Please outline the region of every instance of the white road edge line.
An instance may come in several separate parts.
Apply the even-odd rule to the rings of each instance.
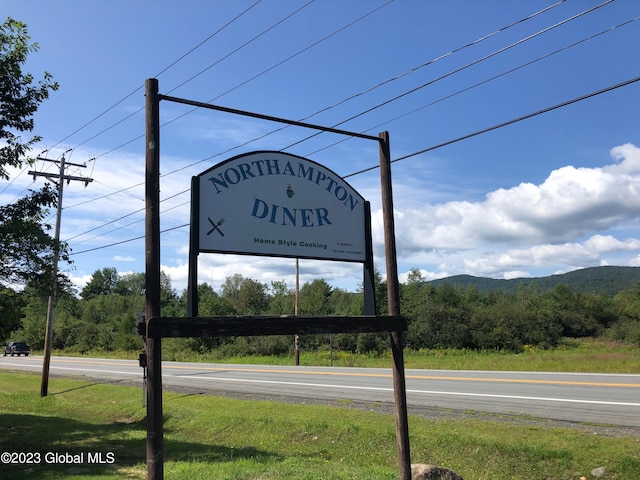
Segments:
[[[407,393],[441,395],[494,398],[526,400],[586,404],[628,406],[635,406],[640,407],[640,403],[615,402],[571,399],[521,396],[456,392],[418,390],[406,389]],[[393,392],[392,388],[354,386],[342,385],[321,384],[298,382],[270,381],[271,380],[254,380],[236,379],[216,377],[202,377],[196,378],[190,375],[177,375],[174,377],[185,378],[189,378],[194,380],[209,381],[270,384],[299,386],[325,388],[380,391]]]

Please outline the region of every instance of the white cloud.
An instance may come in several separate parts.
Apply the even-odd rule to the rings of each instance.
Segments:
[[[119,262],[134,262],[135,260],[135,258],[131,256],[123,256],[117,255],[113,257],[113,260]]]
[[[594,235],[586,241],[584,243],[585,248],[594,253],[606,253],[614,251],[631,251],[640,249],[640,240],[632,238],[622,241],[617,239],[610,235]]]
[[[523,183],[487,193],[482,201],[460,200],[430,204],[439,197],[435,191],[425,196],[418,181],[404,182],[394,190],[396,241],[401,282],[411,267],[419,268],[426,280],[464,273],[499,278],[529,277],[596,265],[640,265],[640,239],[635,237],[640,209],[640,148],[626,143],[611,150],[612,163],[596,168],[566,166],[553,170],[541,184]],[[70,243],[76,252],[144,235],[144,185],[128,190],[125,196],[108,194],[144,181],[144,161],[139,155],[120,158],[100,158],[92,175],[98,180],[86,189],[76,184],[65,190],[62,239],[74,238]],[[274,280],[284,280],[292,287],[295,281],[294,260],[244,256],[206,255],[200,256],[199,281],[219,287],[226,278],[237,273],[267,284]],[[190,177],[199,166],[166,176],[167,172],[190,163],[181,158],[163,157],[163,175],[161,184],[161,213],[161,229],[169,229],[189,222],[189,197]],[[113,262],[128,262],[135,271],[143,271],[144,245],[139,241],[108,249],[75,257],[77,268],[85,268],[72,281],[82,287],[95,269],[114,266]],[[163,269],[179,292],[187,286],[188,228],[181,228],[162,234]],[[321,277],[333,285],[354,290],[362,279],[361,266],[337,262],[301,261],[301,283]],[[374,207],[372,218],[376,267],[384,273],[384,240],[378,188],[369,178],[365,181],[355,177],[353,181],[368,193]],[[31,179],[19,178],[16,184],[28,185]],[[478,192],[468,192],[475,198]]]
[[[620,249],[618,243],[607,249],[603,248],[607,243],[593,237],[582,243],[546,244],[536,245],[528,248],[510,249],[484,255],[478,258],[464,260],[465,272],[475,272],[476,275],[499,276],[503,278],[514,278],[513,275],[524,276],[527,268],[546,267],[551,267],[559,265],[585,266],[585,262],[590,265],[598,264],[600,254]],[[640,242],[636,242],[639,248]]]
[[[598,168],[579,168],[567,166],[553,170],[541,184],[523,183],[513,187],[499,189],[488,193],[483,201],[475,202],[464,200],[425,205],[420,208],[397,208],[395,220],[399,260],[408,271],[409,266],[421,268],[425,278],[438,278],[441,272],[508,278],[536,276],[533,272],[552,269],[556,272],[596,265],[640,265],[637,254],[640,249],[640,239],[633,237],[640,210],[640,149],[630,143],[610,150],[614,163]],[[382,231],[382,213],[377,210],[374,217],[375,230]],[[382,237],[375,237],[378,252],[382,249]]]
[[[600,168],[578,168],[567,166],[554,170],[542,184],[523,183],[514,187],[490,192],[482,202],[455,201],[436,205],[427,205],[422,208],[396,212],[396,228],[400,252],[407,252],[427,249],[441,249],[449,252],[470,249],[485,244],[509,244],[534,245],[542,242],[550,244],[561,244],[620,225],[637,217],[640,207],[640,149],[630,144],[612,150],[612,155],[622,162]]]
[[[228,277],[239,274],[270,286],[272,281],[279,281],[284,280],[289,288],[295,288],[295,259],[285,258],[275,258],[239,255],[215,254],[209,254],[203,253],[198,256],[198,283],[206,283],[218,290]],[[362,280],[362,266],[358,264],[339,262],[299,259],[299,280],[301,285],[319,278],[324,278],[332,287],[341,288],[353,291]],[[186,288],[188,277],[188,263],[180,262],[175,265],[162,265],[161,269],[171,278],[173,287],[180,291]]]

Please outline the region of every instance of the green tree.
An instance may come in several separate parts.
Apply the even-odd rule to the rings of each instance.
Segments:
[[[199,298],[199,316],[220,316],[231,315],[234,313],[234,309],[230,302],[214,291],[212,287],[207,284],[202,284],[198,286]]]
[[[11,332],[19,328],[21,324],[22,310],[24,306],[24,299],[20,294],[9,288],[0,288],[0,317],[2,320],[0,323],[0,342],[5,341]]]
[[[632,288],[626,289],[620,292],[614,297],[613,302],[615,308],[619,315],[623,317],[626,320],[631,320],[640,322],[640,281]]]
[[[271,283],[269,299],[269,306],[268,310],[270,314],[291,315],[295,314],[295,292],[291,289],[288,288],[286,283],[283,279],[282,281],[272,281]]]
[[[581,300],[586,298],[584,295],[575,293],[568,287],[564,284],[560,284],[543,296],[545,310],[552,315],[556,322],[562,326],[563,330],[563,336],[575,338],[583,337],[597,334],[599,327],[595,319],[587,314]]]
[[[137,314],[141,311],[144,301],[143,297],[125,296],[115,293],[104,295],[99,295],[89,300],[83,301],[83,306],[81,318],[82,322],[74,325],[80,330],[74,333],[76,349],[87,350],[99,348],[108,351],[118,349],[128,350],[140,348],[141,344],[136,331]]]
[[[106,295],[117,292],[118,287],[120,283],[120,279],[117,270],[111,267],[97,270],[93,273],[90,279],[80,293],[80,296],[85,300],[89,300],[100,295]]]
[[[433,304],[435,289],[430,283],[426,282],[420,271],[414,268],[409,273],[407,283],[400,285],[401,313],[415,322],[419,322],[423,321],[427,318],[429,309]]]
[[[334,288],[331,297],[332,309],[335,315],[349,316],[352,315],[363,315],[364,308],[363,295],[360,293],[349,292],[340,288]]]
[[[33,116],[42,102],[49,97],[49,91],[58,89],[58,84],[54,82],[50,73],[45,72],[42,80],[34,83],[34,78],[32,74],[23,72],[23,67],[27,60],[28,55],[38,50],[38,44],[30,43],[30,38],[25,24],[8,17],[0,27],[0,139],[3,145],[0,149],[0,177],[8,180],[9,176],[5,166],[21,168],[29,151],[41,138],[37,136],[25,141],[20,136],[20,132],[31,132],[34,127]]]
[[[613,307],[618,316],[617,321],[611,327],[608,336],[615,340],[632,342],[640,346],[640,281],[632,288],[625,289],[617,294],[613,300]]]
[[[22,311],[23,314],[22,327],[20,331],[20,338],[28,343],[35,350],[43,348],[45,335],[47,312],[47,300],[46,296],[39,295],[36,291],[27,286],[23,294],[25,305]]]
[[[388,314],[388,299],[387,282],[376,268],[374,272],[374,287],[376,302],[376,315],[384,315]]]
[[[173,288],[170,276],[163,271],[161,271],[160,293],[161,301],[161,315],[168,317],[184,317],[186,313],[186,305],[181,304],[180,300],[174,288]]]
[[[471,348],[482,350],[501,350],[519,352],[526,345],[531,345],[542,348],[556,346],[561,339],[562,327],[547,311],[534,311],[526,308],[511,295],[502,292],[495,302],[474,309],[470,319],[470,325],[472,340]]]
[[[43,78],[36,82],[32,74],[22,71],[29,54],[37,51],[38,45],[30,42],[26,24],[9,18],[0,27],[0,179],[10,179],[7,167],[22,168],[24,164],[33,162],[27,155],[35,144],[41,140],[36,136],[24,140],[21,135],[34,129],[34,115],[40,104],[59,86],[46,71]],[[11,283],[25,284],[31,281],[38,281],[41,289],[49,283],[55,242],[47,232],[51,227],[43,223],[49,208],[55,205],[56,195],[50,187],[45,187],[41,192],[33,192],[10,205],[0,206],[0,282],[6,286]],[[61,260],[68,260],[65,245],[60,245]]]
[[[123,295],[132,296],[144,296],[146,291],[146,278],[144,273],[127,273],[119,276],[119,281],[117,291]]]
[[[329,315],[334,313],[331,301],[333,290],[331,286],[323,279],[314,279],[312,282],[304,284],[300,289],[300,309],[302,315]]]
[[[237,314],[246,315],[256,315],[264,313],[267,309],[269,304],[268,300],[266,283],[264,284],[252,279],[246,278],[239,274],[236,274],[231,277],[227,277],[222,287],[222,297],[229,301],[235,310]]]
[[[47,232],[51,229],[50,225],[43,223],[48,213],[48,207],[53,206],[56,198],[49,187],[45,187],[41,192],[32,192],[29,196],[21,198],[11,204],[0,207],[0,284],[7,286],[12,284],[25,285],[30,282],[34,287],[47,292],[51,292],[52,269],[56,244],[53,238]],[[69,260],[64,246],[60,244],[60,259],[64,261]],[[58,285],[69,284],[63,274],[58,275]]]
[[[434,307],[435,289],[432,284],[425,282],[423,275],[418,269],[412,268],[408,275],[406,283],[400,285],[401,312],[408,320],[408,330],[406,336],[406,342],[409,347],[416,349],[424,348],[430,345],[432,334],[429,321],[430,313]]]
[[[434,297],[434,306],[430,308],[427,320],[428,330],[427,347],[432,348],[470,348],[469,320],[472,310],[465,300],[465,292],[461,287],[446,283],[436,289]]]

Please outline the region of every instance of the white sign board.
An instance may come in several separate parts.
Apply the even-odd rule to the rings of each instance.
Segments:
[[[238,156],[218,164],[196,177],[199,201],[197,211],[199,251],[289,257],[327,259],[344,261],[365,262],[366,252],[365,227],[365,200],[345,181],[335,173],[319,164],[304,158],[282,152],[260,151]]]

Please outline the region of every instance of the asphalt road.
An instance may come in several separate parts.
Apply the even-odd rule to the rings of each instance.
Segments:
[[[407,406],[438,408],[509,415],[527,416],[561,421],[635,427],[640,427],[640,375],[474,371],[406,370]],[[320,400],[349,400],[393,404],[393,383],[390,369],[380,369],[331,367],[236,365],[193,363],[162,362],[163,386],[185,387],[202,391],[214,391]],[[125,381],[142,385],[142,371],[137,361],[53,356],[51,360],[50,376],[80,376],[107,381]],[[0,357],[0,369],[42,372],[42,356],[19,357]],[[49,382],[49,392],[55,393],[55,378]]]

